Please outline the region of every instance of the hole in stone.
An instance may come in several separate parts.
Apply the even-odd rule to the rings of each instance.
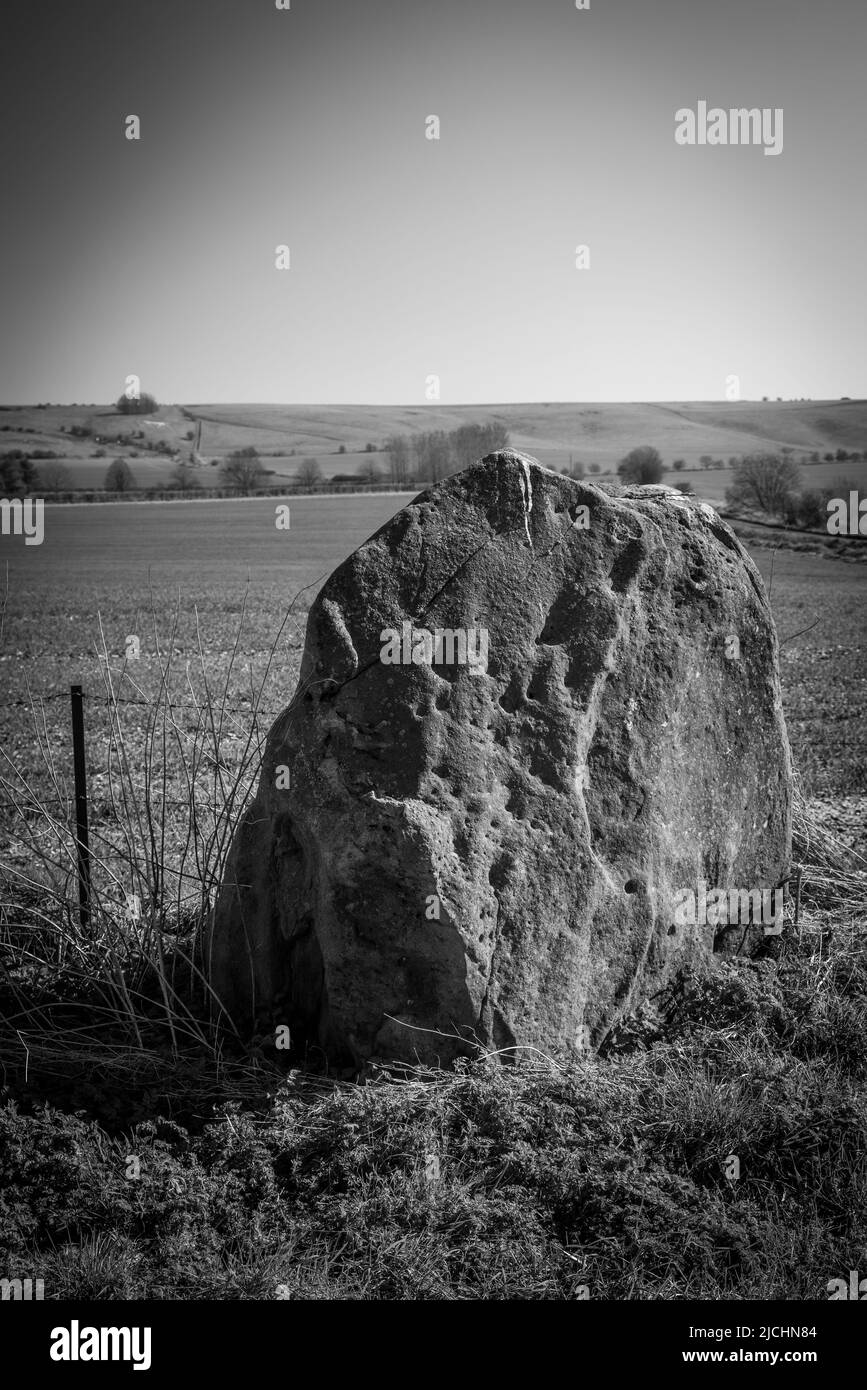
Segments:
[[[667,935],[672,936],[676,934],[676,928],[674,924],[669,927]]]
[[[634,894],[641,888],[641,884],[639,880],[635,879],[629,879],[624,886],[624,891],[628,894]]]

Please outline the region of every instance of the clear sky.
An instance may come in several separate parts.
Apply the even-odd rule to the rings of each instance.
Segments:
[[[287,12],[260,0],[13,0],[5,5],[0,124],[3,324],[0,401],[102,402],[118,396],[130,372],[162,402],[423,403],[427,375],[439,375],[443,402],[722,399],[731,373],[744,397],[865,396],[865,186],[867,5],[863,0],[593,0],[587,12],[567,0],[294,0]],[[784,149],[776,158],[752,146],[678,146],[674,113],[701,100],[712,106],[784,108]],[[139,142],[124,138],[129,113],[142,120]],[[290,247],[291,269],[275,269],[275,247]],[[439,116],[440,140],[425,139],[425,118]],[[590,247],[589,269],[574,267],[579,243]]]

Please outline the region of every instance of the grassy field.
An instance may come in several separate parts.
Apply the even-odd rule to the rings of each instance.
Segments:
[[[604,1056],[570,1068],[537,1058],[503,1070],[484,1057],[453,1074],[375,1070],[360,1078],[325,1077],[276,1051],[271,1037],[214,1051],[195,965],[194,926],[212,893],[238,803],[255,776],[259,741],[294,692],[309,602],[334,566],[409,499],[385,495],[293,499],[289,532],[275,529],[273,503],[256,500],[47,507],[44,545],[0,539],[0,577],[6,576],[0,635],[0,1069],[0,1275],[44,1277],[47,1298],[825,1299],[827,1282],[859,1267],[867,1239],[867,1107],[863,1037],[867,1015],[867,864],[853,855],[867,821],[867,566],[764,543],[752,551],[769,591],[781,639],[784,704],[801,787],[795,856],[806,867],[800,931],[787,930],[778,957],[728,963],[709,980],[691,979],[612,1038]],[[58,890],[75,902],[69,842],[71,762],[68,686],[85,686],[96,899],[91,932],[58,908]],[[45,878],[35,849],[68,866],[60,891]],[[128,892],[142,893],[143,917],[123,920]],[[140,639],[139,659],[124,659],[128,636]],[[738,1181],[725,1177],[731,1155],[741,1164]]]
[[[206,462],[198,471],[203,485],[214,485],[216,471],[209,463],[250,445],[266,456],[264,464],[275,471],[275,481],[291,478],[303,457],[316,457],[325,479],[337,473],[357,473],[371,462],[387,473],[389,457],[379,452],[388,435],[434,429],[451,430],[466,422],[496,420],[508,428],[512,445],[533,455],[547,467],[562,469],[574,462],[612,474],[623,455],[638,444],[654,443],[667,466],[682,458],[688,469],[698,468],[701,455],[728,460],[731,456],[791,447],[798,458],[814,452],[867,451],[867,401],[813,402],[553,403],[393,406],[327,406],[211,405],[163,406],[150,419],[118,415],[112,406],[0,407],[0,448],[53,449],[68,467],[77,488],[99,487],[112,456],[127,456],[139,487],[165,486],[173,465],[166,457],[143,452],[130,433],[142,428],[150,441],[164,441],[188,456],[192,445],[185,435],[201,427],[199,454]],[[850,464],[820,465],[806,467],[808,484],[818,485],[849,471]],[[701,479],[711,501],[720,501],[730,480],[728,470],[715,470]],[[104,440],[70,438],[71,425],[85,425]],[[106,448],[106,459],[91,458],[96,447]],[[367,443],[375,444],[376,453],[365,453]]]
[[[122,668],[126,636],[140,636],[142,659],[126,672],[145,684],[158,667],[155,630],[164,645],[174,627],[174,662],[180,670],[198,651],[197,623],[207,660],[219,675],[230,652],[241,607],[245,605],[241,664],[257,668],[265,659],[291,599],[304,590],[273,661],[264,712],[275,715],[291,694],[306,610],[319,585],[338,564],[409,499],[407,493],[369,496],[296,498],[292,501],[290,530],[276,530],[274,504],[263,499],[166,503],[118,503],[109,508],[47,506],[45,543],[40,547],[24,547],[18,538],[0,538],[0,562],[9,569],[2,652],[3,683],[14,699],[26,699],[26,686],[36,695],[61,696],[71,682],[92,683],[100,668],[96,657],[99,615],[111,660]],[[867,690],[867,568],[785,548],[773,552],[770,540],[752,552],[769,588],[782,645],[782,671],[790,736],[806,793],[827,795],[867,793],[867,726],[863,717]],[[3,732],[12,748],[23,738],[17,717]]]

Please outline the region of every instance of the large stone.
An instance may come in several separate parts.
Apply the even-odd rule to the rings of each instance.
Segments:
[[[443,1062],[476,1042],[489,1049],[528,1045],[562,1056],[597,1046],[621,1015],[660,990],[684,964],[708,963],[716,951],[754,950],[764,927],[677,924],[673,908],[682,889],[775,887],[789,871],[791,764],[781,705],[775,629],[760,576],[734,535],[712,508],[665,487],[629,487],[616,494],[551,473],[529,457],[503,451],[434,486],[400,512],[335,571],[311,608],[298,690],[269,736],[257,795],[237,832],[212,928],[212,982],[223,1004],[241,1028],[289,1026],[296,1045],[344,1066],[376,1057]],[[468,650],[432,649],[436,629],[470,629]],[[410,664],[382,659],[401,654],[405,633]]]

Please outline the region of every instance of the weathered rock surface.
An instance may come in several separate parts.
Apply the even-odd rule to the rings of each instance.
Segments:
[[[657,991],[687,962],[708,961],[715,951],[752,950],[763,927],[676,926],[671,903],[683,886],[771,887],[790,869],[791,765],[781,706],[775,630],[759,574],[733,534],[711,508],[664,487],[629,487],[616,496],[550,472],[528,457],[504,451],[435,486],[395,516],[332,574],[311,609],[298,691],[270,732],[258,792],[237,832],[213,925],[211,982],[240,1027],[289,1025],[295,1043],[345,1065],[375,1057],[444,1062],[475,1040],[490,1049],[528,1044],[561,1056],[597,1046],[620,1016]],[[390,630],[406,632],[460,629],[487,632],[487,664],[449,664],[417,635],[415,663],[387,664],[380,658]]]

